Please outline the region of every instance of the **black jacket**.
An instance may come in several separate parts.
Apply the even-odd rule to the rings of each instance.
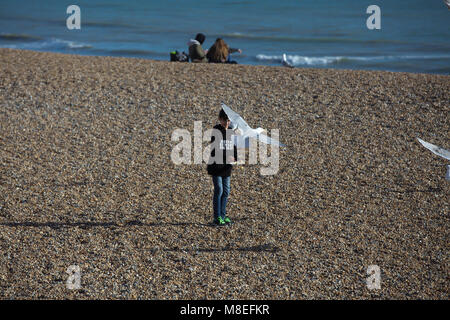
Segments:
[[[226,177],[231,176],[232,166],[227,159],[231,156],[233,156],[235,162],[237,158],[237,149],[231,137],[231,130],[227,130],[221,125],[217,124],[214,128],[220,130],[222,133],[222,137],[221,141],[215,142],[215,138],[213,134],[211,137],[211,143],[213,146],[211,152],[211,157],[215,156],[216,149],[219,148],[223,155],[223,160],[220,164],[215,162],[207,165],[207,170],[209,175]],[[228,131],[228,141],[227,138],[227,131]],[[208,163],[212,162],[211,158]]]

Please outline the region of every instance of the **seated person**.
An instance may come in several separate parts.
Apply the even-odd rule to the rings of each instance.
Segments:
[[[203,49],[201,45],[202,45],[205,39],[205,35],[201,33],[198,33],[195,38],[196,39],[191,39],[187,44],[189,48],[189,55],[191,62],[200,63],[204,63],[208,62],[208,60],[206,56],[206,53]]]
[[[219,38],[218,37],[212,47],[208,50],[206,57],[210,63],[233,63],[230,59],[230,54],[236,52],[242,53],[241,49],[239,49],[229,48],[228,46],[223,39]]]

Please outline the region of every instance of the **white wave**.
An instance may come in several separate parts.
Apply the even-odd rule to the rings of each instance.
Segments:
[[[303,65],[325,65],[335,63],[341,61],[346,57],[339,57],[341,56],[333,57],[328,56],[320,57],[312,57],[293,55],[287,55],[286,57],[288,62],[294,66]],[[261,61],[281,61],[283,57],[276,55],[269,55],[259,54],[255,57]]]
[[[397,60],[417,60],[438,59],[450,59],[450,55],[407,55],[395,56],[389,55],[391,56],[383,56],[361,57],[347,57],[345,58],[349,60],[364,61],[383,61],[390,60],[388,61]]]
[[[75,49],[88,48],[92,48],[92,46],[88,44],[76,42],[74,41],[64,40],[60,39],[54,38],[51,40],[55,43],[64,45],[68,47],[68,48]]]
[[[87,44],[74,41],[66,40],[56,38],[52,38],[47,40],[31,42],[15,43],[13,46],[12,44],[2,45],[2,47],[12,48],[25,49],[35,50],[48,49],[46,48],[53,49],[83,49],[92,48],[92,45]]]
[[[0,48],[6,48],[15,49],[18,47],[15,45],[10,44],[6,44],[4,45],[0,45]]]
[[[224,37],[228,36],[229,37],[234,37],[232,36],[239,37],[247,36],[243,33],[237,32],[233,32],[229,34],[224,35],[226,36]]]
[[[291,64],[295,66],[306,65],[327,65],[334,64],[345,61],[362,61],[366,62],[383,61],[391,61],[414,60],[437,59],[450,59],[450,55],[413,55],[391,56],[370,56],[366,57],[350,56],[334,56],[312,57],[296,55],[287,55],[287,61]],[[281,62],[283,58],[282,55],[273,55],[257,54],[256,59],[260,61]]]

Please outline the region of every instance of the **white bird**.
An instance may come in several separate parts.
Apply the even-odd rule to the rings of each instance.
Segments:
[[[444,2],[447,6],[450,11],[450,0],[444,0]]]
[[[450,151],[444,149],[440,147],[427,142],[422,140],[419,138],[417,138],[420,143],[426,148],[435,154],[448,160],[450,160]],[[450,181],[450,165],[447,165],[447,167],[446,180]]]
[[[293,65],[291,64],[287,61],[287,57],[286,54],[283,54],[283,57],[281,62],[283,66],[284,66],[288,67],[293,68]]]
[[[234,124],[235,128],[241,132],[241,135],[235,137],[235,143],[238,147],[242,147],[249,148],[249,138],[253,138],[257,139],[263,143],[276,145],[284,147],[285,145],[276,140],[269,137],[261,133],[266,131],[260,127],[255,129],[251,128],[241,116],[235,112],[230,108],[223,103],[222,104],[222,108],[227,115],[231,122]]]

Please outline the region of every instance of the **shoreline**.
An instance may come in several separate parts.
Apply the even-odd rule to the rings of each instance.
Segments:
[[[0,79],[0,249],[0,299],[388,299],[447,299],[449,270],[447,265],[450,204],[446,201],[450,185],[445,179],[446,161],[432,154],[417,142],[418,137],[449,150],[448,132],[450,91],[449,75],[378,71],[180,63],[136,58],[89,56],[0,48],[2,72]],[[289,147],[280,151],[279,172],[272,176],[260,176],[260,165],[245,165],[233,169],[228,211],[235,224],[223,229],[212,226],[212,183],[204,165],[176,165],[169,160],[174,143],[170,136],[176,127],[194,131],[194,121],[202,121],[204,130],[214,125],[222,101],[239,113],[253,127],[280,128],[280,140]],[[366,288],[367,268],[377,264],[381,270],[381,289],[373,291]],[[81,291],[66,288],[67,270],[72,264],[81,268]]]
[[[80,54],[74,53],[70,53],[51,51],[43,51],[28,49],[8,48],[4,47],[0,47],[0,49],[14,50],[21,51],[27,51],[43,53],[49,53],[67,55],[85,57],[102,57],[109,58],[130,59],[134,59],[147,60],[155,62],[171,62],[168,56],[167,60],[158,60],[149,58],[141,57],[129,57],[125,56],[105,55]],[[321,67],[299,66],[295,66],[294,69],[322,70],[335,70],[363,72],[378,72],[399,73],[416,74],[431,75],[446,76],[450,76],[450,74],[440,73],[426,73],[420,72],[398,71],[385,70],[369,69],[357,69],[341,68]],[[242,66],[259,67],[270,67],[288,69],[281,65],[275,65],[253,64],[242,64],[238,62],[237,66],[238,65]]]

